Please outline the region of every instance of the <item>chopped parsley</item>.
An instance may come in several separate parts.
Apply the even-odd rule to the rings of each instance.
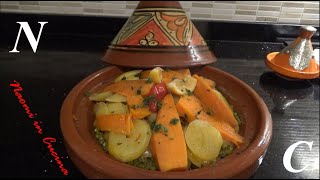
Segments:
[[[234,112],[234,116],[237,121],[240,127],[241,123],[241,120],[237,112]]]
[[[157,101],[157,110],[160,110],[162,106],[162,102]]]
[[[141,93],[141,87],[142,89],[141,85],[137,91],[137,95],[140,95]]]
[[[85,91],[84,94],[87,98],[88,97],[91,95],[91,92],[89,91]]]
[[[148,77],[146,81],[147,85],[148,84],[153,82],[152,78]]]
[[[138,105],[132,105],[131,108],[134,109],[140,108],[140,106]]]
[[[143,101],[143,105],[144,107],[149,105],[149,103],[153,100],[155,100],[155,95],[150,95],[152,96],[146,97]]]
[[[179,122],[179,119],[175,118],[173,118],[170,122],[170,124],[175,125]]]
[[[188,96],[190,96],[194,94],[188,89],[186,89],[187,93]]]
[[[161,124],[157,124],[153,123],[155,124],[152,129],[154,132],[159,132],[161,129],[164,133],[168,133],[168,129],[164,126]]]

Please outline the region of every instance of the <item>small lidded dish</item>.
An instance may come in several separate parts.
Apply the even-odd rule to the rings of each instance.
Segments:
[[[313,79],[319,77],[319,65],[316,60],[313,56],[313,49],[311,41],[311,38],[316,31],[316,28],[309,26],[302,26],[300,29],[300,35],[289,45],[280,52],[273,52],[268,54],[265,62],[268,67],[286,79],[292,80],[297,79]]]

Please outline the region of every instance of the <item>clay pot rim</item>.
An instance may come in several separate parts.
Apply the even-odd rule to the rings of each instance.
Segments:
[[[109,157],[107,157],[109,161],[102,161],[98,155],[93,149],[88,147],[84,141],[79,135],[74,123],[73,111],[75,99],[80,95],[84,96],[79,92],[83,91],[83,87],[87,85],[96,77],[101,73],[108,71],[116,66],[111,66],[98,71],[90,75],[75,86],[70,92],[63,103],[60,114],[60,126],[65,142],[71,150],[73,152],[83,161],[100,172],[104,172],[104,170],[110,168],[114,169],[118,167],[124,168],[131,171],[138,171],[142,173],[150,173],[151,171],[139,168],[120,162]],[[233,81],[236,81],[250,96],[256,104],[260,112],[260,126],[253,141],[239,154],[229,159],[227,158],[223,159],[223,167],[225,169],[230,169],[229,176],[231,177],[241,173],[252,165],[252,163],[263,157],[265,152],[271,141],[272,135],[272,119],[267,107],[261,97],[250,87],[248,85],[232,75],[213,67],[206,66],[203,68],[208,68],[222,74]],[[151,177],[173,178],[192,177],[199,177],[203,171],[207,171],[213,167],[202,168],[193,170],[177,172],[168,172],[152,171]],[[238,168],[233,168],[234,164],[236,164]],[[222,168],[220,165],[213,168],[217,168]],[[76,148],[80,146],[82,148]]]

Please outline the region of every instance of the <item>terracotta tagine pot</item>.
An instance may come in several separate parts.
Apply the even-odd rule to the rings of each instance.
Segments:
[[[130,178],[145,179],[174,178],[185,179],[190,178],[194,179],[213,178],[248,178],[253,175],[263,160],[272,137],[272,119],[267,107],[261,97],[249,86],[237,78],[225,72],[213,67],[205,66],[216,61],[216,57],[209,49],[201,36],[181,7],[178,1],[143,1],[138,4],[137,8],[111,44],[102,60],[112,65],[92,74],[77,84],[68,95],[63,103],[60,114],[60,124],[66,148],[70,157],[74,163],[87,178]],[[230,155],[218,161],[215,165],[192,170],[175,172],[165,172],[146,170],[117,161],[104,151],[95,137],[93,130],[93,123],[95,116],[93,112],[93,103],[84,94],[88,91],[92,93],[99,92],[107,85],[112,83],[116,77],[130,69],[152,68],[153,67],[166,67],[171,69],[184,67],[192,70],[191,72],[210,79],[216,82],[216,86],[238,113],[243,120],[239,133],[247,140]]]
[[[282,76],[286,78],[297,79],[313,79],[319,77],[319,65],[313,56],[313,46],[312,48],[311,38],[316,31],[316,28],[309,26],[302,26],[300,29],[300,35],[296,38],[294,42],[289,45],[280,52],[273,52],[268,54],[265,62],[268,67]]]
[[[112,42],[102,60],[113,65],[132,67],[147,68],[156,67],[164,67],[173,68],[190,67],[210,64],[216,61],[216,57],[209,49],[206,43],[182,8],[178,1],[141,1],[131,16],[127,21],[118,34]]]

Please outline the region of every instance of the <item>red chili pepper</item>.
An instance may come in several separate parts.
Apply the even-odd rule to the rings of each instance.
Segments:
[[[156,101],[150,101],[149,104],[149,108],[151,112],[157,112],[157,105]]]
[[[156,100],[158,101],[162,101],[162,100],[168,93],[166,86],[166,84],[164,83],[157,83],[159,84],[155,84],[151,89],[149,93],[149,96],[154,95],[155,95]]]
[[[159,84],[155,84],[151,89],[148,96],[154,95],[155,96],[155,100],[151,100],[149,103],[149,108],[151,112],[157,112],[158,108],[157,110],[157,101],[159,102],[163,101],[162,100],[168,93],[166,86],[166,84],[164,83],[157,83]]]

